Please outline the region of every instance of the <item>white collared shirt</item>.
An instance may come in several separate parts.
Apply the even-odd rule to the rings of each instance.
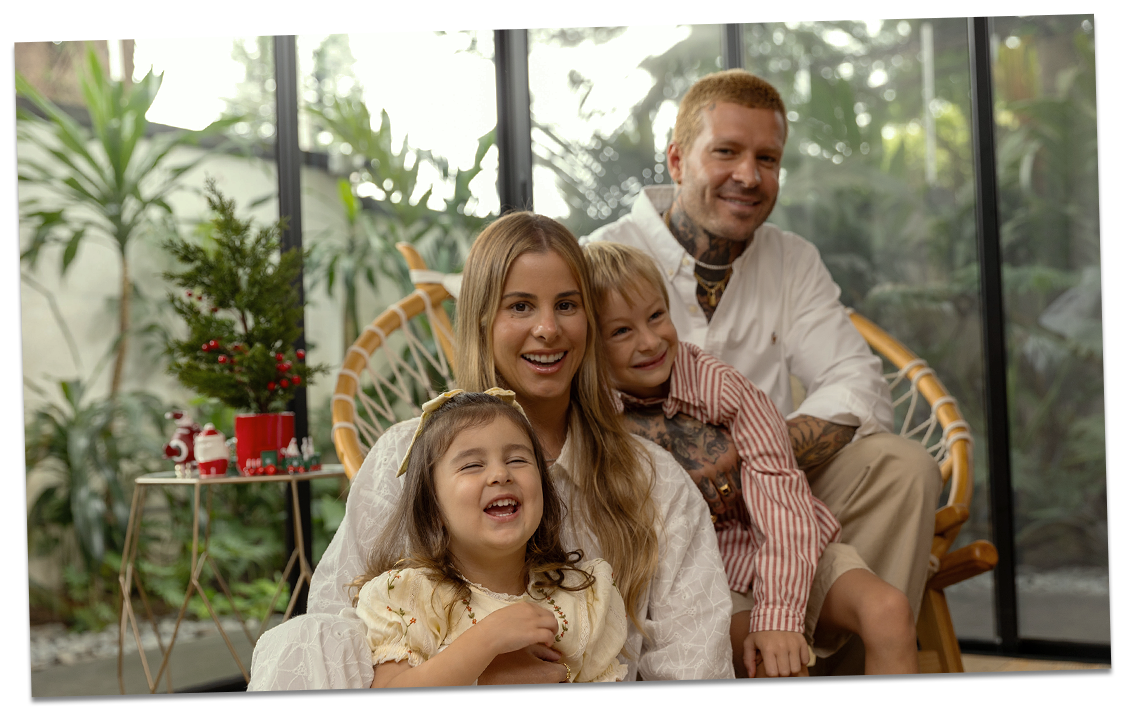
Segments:
[[[697,302],[694,260],[672,235],[659,214],[674,201],[676,186],[654,186],[643,189],[629,214],[587,236],[581,242],[608,240],[637,246],[656,260],[667,282],[671,304],[670,315],[680,337],[738,369],[772,400],[787,420],[802,414],[857,428],[855,438],[892,430],[893,412],[890,394],[882,375],[882,365],[850,321],[840,299],[840,292],[812,243],[767,223],[759,227],[749,247],[735,260],[733,272],[710,323]],[[790,374],[798,379],[808,394],[799,407],[793,409]]]

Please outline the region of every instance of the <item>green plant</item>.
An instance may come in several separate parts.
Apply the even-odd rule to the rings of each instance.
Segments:
[[[171,165],[167,157],[178,147],[220,132],[236,120],[219,120],[202,130],[157,135],[147,140],[148,124],[146,116],[160,88],[163,76],[151,72],[134,84],[110,79],[92,49],[88,49],[79,80],[89,119],[89,128],[38,92],[26,79],[16,73],[16,90],[37,112],[18,107],[18,138],[52,158],[44,163],[22,153],[18,161],[20,183],[29,184],[41,194],[21,203],[21,220],[33,228],[32,238],[21,252],[21,259],[30,271],[35,269],[42,251],[49,246],[63,247],[59,275],[66,275],[86,239],[109,238],[119,259],[118,331],[112,345],[115,354],[110,390],[112,399],[120,392],[131,327],[131,303],[134,293],[129,264],[130,250],[158,214],[173,214],[166,197],[178,186],[186,173],[202,161],[204,153],[186,163]]]
[[[358,301],[362,281],[375,291],[381,278],[396,283],[400,295],[407,295],[413,287],[407,268],[394,244],[403,241],[417,245],[432,268],[444,272],[458,271],[475,234],[490,220],[467,213],[471,181],[481,172],[483,159],[494,142],[493,130],[479,139],[473,164],[468,170],[452,169],[446,159],[427,151],[410,149],[406,139],[394,150],[388,114],[383,111],[375,129],[369,109],[359,95],[334,99],[330,104],[307,107],[311,116],[332,135],[336,145],[349,148],[348,167],[338,182],[338,197],[347,222],[347,234],[344,239],[322,236],[311,244],[310,286],[324,285],[328,295],[339,287],[343,295],[343,340],[347,346],[357,338],[362,323]],[[415,201],[420,165],[424,160],[435,166],[443,180],[453,186],[453,193],[438,210],[431,205],[434,187],[429,187]]]
[[[292,348],[301,331],[303,312],[295,282],[304,256],[299,250],[280,252],[281,223],[253,231],[253,223],[236,218],[234,201],[222,197],[212,180],[206,182],[206,198],[213,215],[209,237],[200,245],[177,236],[164,244],[184,269],[164,275],[185,293],[170,293],[169,300],[188,328],[186,338],[170,338],[169,353],[172,360],[168,370],[186,387],[238,409],[262,413],[282,409],[291,396],[290,387],[310,383],[312,378],[329,368],[305,364],[305,352]]]

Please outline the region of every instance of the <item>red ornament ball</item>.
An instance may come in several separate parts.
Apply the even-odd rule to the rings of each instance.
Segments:
[[[207,343],[210,349],[214,349],[218,348],[219,344],[216,340],[211,340]]]
[[[218,363],[223,364],[228,363],[229,359],[226,355],[219,355],[217,358]]]
[[[304,349],[297,349],[295,353],[297,358],[297,359],[301,361],[305,359],[305,355],[306,353]]]
[[[279,383],[279,386],[283,388],[287,388],[290,384],[289,380],[285,379],[281,379]]]
[[[276,361],[282,362],[284,359],[284,355],[281,353],[276,353],[275,356]]]
[[[218,312],[219,308],[215,306],[214,306],[212,307],[211,308],[211,313],[215,313]]]
[[[202,344],[202,345],[201,350],[207,352],[211,350],[211,348],[208,343]]]
[[[296,386],[301,384],[301,377],[297,375],[296,375],[291,378],[291,382]]]
[[[191,298],[193,296],[193,292],[190,288],[189,290],[186,290],[185,293],[186,296]]]
[[[284,364],[281,363],[276,365],[276,369],[280,372],[284,372],[285,368]]]
[[[267,387],[269,391],[273,391],[276,387],[276,383],[273,381],[269,382],[268,381]]]

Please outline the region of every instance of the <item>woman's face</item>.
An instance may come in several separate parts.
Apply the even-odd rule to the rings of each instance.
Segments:
[[[582,302],[580,286],[566,262],[558,253],[547,251],[521,254],[511,265],[503,285],[502,295],[493,325],[493,353],[496,371],[515,393],[520,403],[568,404],[571,383],[584,355],[587,330],[587,321]]]

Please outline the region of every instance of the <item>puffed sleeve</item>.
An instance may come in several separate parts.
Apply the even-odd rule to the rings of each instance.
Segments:
[[[373,665],[407,660],[410,667],[416,667],[437,653],[447,633],[447,624],[442,609],[437,608],[433,599],[435,584],[422,572],[415,569],[399,569],[386,572],[366,583],[360,591],[356,610],[366,627],[366,641],[371,651]]]
[[[573,682],[611,682],[625,678],[628,667],[617,659],[627,638],[627,619],[623,600],[613,581],[611,566],[603,559],[595,559],[579,566],[595,578],[595,583],[584,592],[590,632],[589,640],[584,650],[582,665]]]

